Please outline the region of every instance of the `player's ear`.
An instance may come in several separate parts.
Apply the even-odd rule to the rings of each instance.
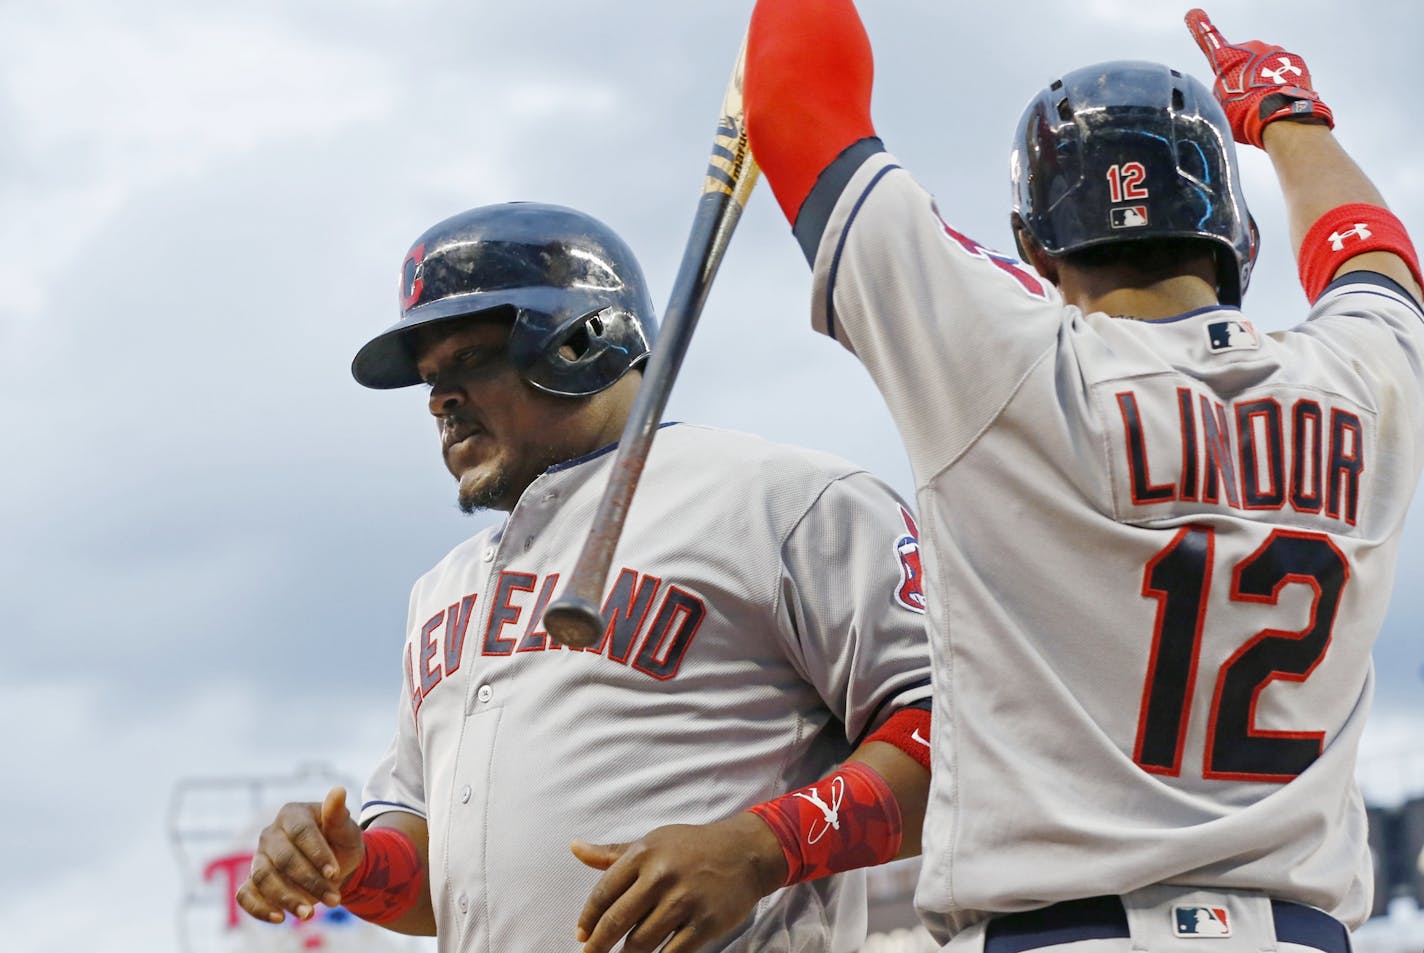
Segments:
[[[1042,276],[1056,286],[1059,282],[1057,263],[1053,257],[1047,254],[1030,233],[1019,214],[1016,212],[1011,214],[1011,228],[1020,258],[1029,264]]]

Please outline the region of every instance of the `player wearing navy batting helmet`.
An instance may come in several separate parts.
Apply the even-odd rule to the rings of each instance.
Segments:
[[[399,932],[437,936],[441,951],[654,951],[857,951],[867,931],[864,867],[916,853],[928,784],[929,668],[914,521],[907,506],[880,480],[840,459],[686,422],[665,425],[654,442],[615,557],[604,601],[602,639],[587,649],[566,649],[543,631],[544,609],[573,565],[595,512],[657,328],[645,281],[634,255],[610,228],[581,211],[533,203],[509,203],[466,211],[434,226],[414,242],[402,263],[400,320],[359,349],[352,374],[369,388],[425,384],[442,454],[466,510],[500,510],[506,517],[460,544],[414,585],[404,635],[388,647],[402,674],[394,740],[371,775],[354,818],[337,788],[320,803],[289,804],[263,833],[238,902],[257,919],[308,918],[318,903],[336,904]]]

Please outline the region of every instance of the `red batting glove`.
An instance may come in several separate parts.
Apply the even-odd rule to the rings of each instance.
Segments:
[[[1187,12],[1185,20],[1198,46],[1206,56],[1215,74],[1214,94],[1226,112],[1235,140],[1241,143],[1261,147],[1263,129],[1267,124],[1282,119],[1322,123],[1333,129],[1333,114],[1312,87],[1310,73],[1301,57],[1276,46],[1254,41],[1229,45],[1201,8]]]

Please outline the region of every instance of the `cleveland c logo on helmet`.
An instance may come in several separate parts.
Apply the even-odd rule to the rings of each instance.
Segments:
[[[910,513],[902,506],[900,512],[908,533],[896,539],[895,550],[901,569],[901,581],[895,592],[895,601],[903,607],[915,612],[922,613],[926,612],[926,601],[923,591],[922,569],[917,525]]]
[[[408,252],[402,266],[402,311],[407,311],[417,303],[423,290],[425,243],[419,243]]]

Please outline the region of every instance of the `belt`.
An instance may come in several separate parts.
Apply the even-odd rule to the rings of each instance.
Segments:
[[[1126,938],[1130,936],[1126,914],[1120,898],[1110,895],[1062,902],[1040,909],[997,916],[986,926],[984,953],[1015,953],[1060,944],[1093,939]],[[1345,926],[1329,914],[1298,903],[1272,899],[1271,905],[1277,941],[1315,948],[1328,953],[1351,953],[1349,934]],[[1203,953],[1211,953],[1211,943],[1203,943]]]

